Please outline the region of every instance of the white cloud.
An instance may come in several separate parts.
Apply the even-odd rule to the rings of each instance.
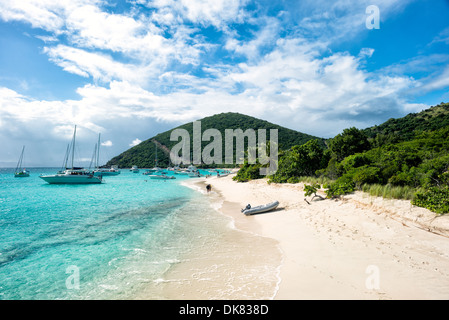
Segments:
[[[64,69],[65,71],[85,77],[92,76],[93,79],[102,81],[106,83],[116,79],[141,83],[147,78],[146,67],[140,68],[138,66],[131,64],[126,64],[115,61],[113,58],[104,54],[90,52],[83,50],[60,44],[55,47],[45,47],[44,52],[48,54],[51,61]]]
[[[322,135],[337,133],[348,125],[342,120],[346,117],[359,124],[368,126],[387,113],[402,111],[404,101],[400,97],[401,91],[415,87],[418,83],[410,77],[377,75],[363,70],[364,59],[368,59],[370,55],[354,56],[347,53],[337,53],[324,57],[320,54],[324,47],[319,43],[312,45],[303,39],[277,40],[277,47],[258,62],[250,65],[243,63],[237,66],[223,66],[213,69],[213,77],[205,79],[174,72],[162,76],[160,81],[174,84],[177,89],[167,93],[157,95],[141,87],[134,81],[111,80],[108,87],[89,84],[76,90],[82,99],[58,102],[33,100],[5,88],[0,93],[0,99],[4,99],[3,113],[8,113],[8,117],[15,117],[24,121],[40,117],[48,117],[52,122],[61,124],[82,123],[92,131],[102,132],[101,121],[129,118],[152,119],[168,122],[187,122],[217,113],[231,111],[242,112],[263,118],[276,123],[286,124],[304,132]],[[75,58],[69,59],[70,55],[63,53],[67,61],[71,61],[76,68],[95,76],[102,64],[81,63],[82,59]],[[102,80],[114,77],[114,68],[103,67]],[[88,62],[96,61],[94,56],[88,55]],[[15,110],[24,110],[23,114],[15,115]],[[326,123],[327,130],[323,131],[321,123]],[[237,84],[240,89],[235,91]]]
[[[260,29],[255,34],[254,38],[248,41],[241,40],[237,40],[235,37],[239,35],[234,32],[228,39],[225,46],[226,49],[247,57],[251,60],[259,58],[262,49],[268,46],[273,46],[279,38],[279,34],[280,30],[279,20],[275,18],[267,18],[259,19],[258,24],[261,24]]]
[[[217,0],[213,1],[203,0],[149,0],[138,2],[152,8],[157,8],[159,13],[160,11],[166,19],[161,19],[159,15],[159,22],[163,22],[166,21],[169,25],[174,21],[174,17],[190,22],[191,22],[205,26],[213,26],[220,29],[227,29],[227,24],[231,22],[242,22],[246,15],[243,7],[247,1],[245,0]]]
[[[446,66],[442,71],[440,74],[436,75],[427,81],[427,83],[422,86],[422,89],[426,91],[437,90],[448,88],[449,88],[449,66]]]
[[[106,140],[108,141],[101,142],[101,146],[110,147],[114,146],[113,145],[112,141],[110,140]]]
[[[58,14],[61,12],[62,6],[53,1],[27,0],[22,1],[8,0],[3,0],[0,4],[0,17],[5,21],[12,21],[16,20],[29,22],[34,28],[41,28],[45,30],[55,32],[63,26],[65,20]]]
[[[133,147],[141,143],[142,141],[139,139],[137,138],[133,140],[131,144],[128,145],[131,147]]]
[[[12,1],[0,2],[0,18],[5,21],[23,21],[50,34],[35,36],[45,42],[44,51],[50,61],[65,71],[94,81],[77,88],[78,100],[39,100],[0,86],[0,136],[20,135],[11,124],[29,127],[30,133],[62,140],[70,137],[74,123],[83,127],[86,136],[92,133],[107,132],[110,126],[123,129],[102,144],[116,150],[141,143],[135,136],[148,137],[149,123],[165,123],[167,130],[174,123],[187,122],[221,112],[242,112],[307,133],[331,137],[350,125],[367,126],[424,106],[407,102],[404,93],[420,88],[424,90],[440,89],[449,85],[449,68],[439,68],[448,58],[442,55],[400,62],[377,72],[368,72],[364,67],[374,54],[374,48],[362,48],[357,55],[329,51],[329,45],[365,31],[365,9],[369,1],[341,1],[308,0],[297,2],[292,10],[280,12],[277,16],[264,14],[263,4],[256,5],[256,9],[245,9],[246,0],[181,0],[129,1],[147,8],[144,12],[137,6],[121,13],[114,13],[105,9],[103,1],[73,0],[34,0]],[[383,19],[401,10],[410,0],[394,1],[377,1]],[[432,65],[432,77],[416,80],[406,70],[424,71]],[[213,37],[200,32],[206,26]],[[446,40],[444,31],[438,39]],[[245,27],[234,27],[244,22]]]
[[[204,0],[180,0],[184,8],[186,17],[193,22],[207,25],[211,24],[217,27],[223,28],[227,22],[234,21],[241,21],[244,15],[241,7],[244,1],[238,0],[218,0],[214,1]]]
[[[438,43],[442,43],[449,44],[449,27],[448,27],[444,29],[429,43],[429,46]]]

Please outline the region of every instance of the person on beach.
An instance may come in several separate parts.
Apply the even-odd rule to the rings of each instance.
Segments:
[[[208,194],[211,190],[211,186],[209,183],[206,187],[207,192]]]

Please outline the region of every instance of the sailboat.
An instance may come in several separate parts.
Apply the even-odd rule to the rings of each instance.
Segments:
[[[143,173],[143,175],[152,175],[156,173],[157,174],[165,173],[158,165],[157,148],[156,141],[155,144],[155,167],[151,169],[147,169],[146,172]]]
[[[113,176],[118,175],[121,173],[120,172],[117,168],[113,166],[109,169],[99,167],[99,163],[100,147],[101,143],[100,142],[100,138],[101,134],[99,134],[98,141],[97,145],[95,149],[95,166],[94,175],[97,176]]]
[[[102,176],[94,176],[94,172],[81,168],[73,167],[76,136],[76,124],[72,140],[72,153],[71,164],[72,166],[69,170],[67,167],[68,154],[66,154],[65,170],[59,171],[58,173],[51,175],[44,175],[38,176],[49,184],[97,184],[102,183]]]
[[[17,165],[15,171],[15,177],[29,177],[29,171],[27,171],[24,167],[22,170],[22,163],[24,154],[25,146],[23,146],[21,154]]]

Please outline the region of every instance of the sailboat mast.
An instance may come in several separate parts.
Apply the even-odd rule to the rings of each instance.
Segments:
[[[68,144],[67,147],[66,152],[63,163],[62,170],[64,170],[68,169],[67,167],[69,154],[70,152],[70,144]]]
[[[100,132],[98,138],[97,150],[96,165],[97,170],[99,167],[99,162],[100,146],[100,138],[101,134]]]
[[[72,147],[72,157],[71,161],[72,169],[74,169],[74,159],[75,147],[76,131],[76,124],[75,126],[73,138]]]
[[[22,163],[24,151],[25,146],[23,146],[22,150],[18,163],[16,167],[15,172],[18,172],[19,167],[21,170],[22,164]]]

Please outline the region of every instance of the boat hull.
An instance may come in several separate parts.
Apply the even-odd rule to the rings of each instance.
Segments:
[[[263,213],[268,212],[277,208],[279,204],[278,200],[274,202],[268,204],[255,207],[248,209],[242,210],[242,212],[246,215],[251,215]]]
[[[28,173],[15,173],[15,175],[13,175],[17,178],[28,177],[31,175]]]
[[[115,176],[120,174],[120,171],[97,171],[93,174],[96,176]]]
[[[102,180],[98,177],[94,176],[82,175],[67,175],[61,174],[63,175],[55,174],[57,175],[40,176],[40,178],[50,184],[98,184],[102,183]]]
[[[150,179],[158,179],[165,180],[176,179],[176,178],[172,176],[158,175],[149,175]]]

